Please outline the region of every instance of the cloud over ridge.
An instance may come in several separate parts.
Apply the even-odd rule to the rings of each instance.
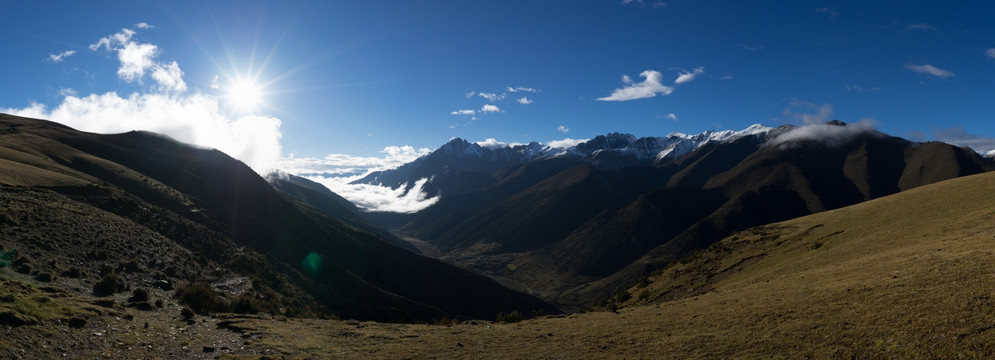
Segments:
[[[142,79],[148,75],[156,84],[142,86],[141,90],[124,95],[113,91],[101,94],[93,93],[84,96],[71,89],[60,91],[61,102],[52,106],[34,102],[23,108],[7,108],[0,111],[27,117],[47,119],[84,131],[100,133],[119,133],[134,130],[143,130],[165,134],[179,141],[217,149],[246,163],[258,172],[268,170],[279,160],[282,153],[281,138],[281,120],[272,116],[256,115],[234,116],[225,111],[219,96],[199,91],[188,91],[182,70],[176,61],[161,61],[157,60],[158,48],[155,44],[135,42],[136,29],[149,29],[154,27],[145,23],[139,23],[130,29],[126,28],[118,32],[101,38],[88,47],[94,51],[110,51],[116,53],[119,64],[117,76],[124,81],[142,84]]]

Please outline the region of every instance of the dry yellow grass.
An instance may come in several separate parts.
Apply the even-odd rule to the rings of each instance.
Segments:
[[[155,352],[144,349],[122,350],[154,340],[129,340],[127,332],[109,334],[100,344],[111,344],[115,353],[95,345],[80,354],[107,354],[112,357],[145,356],[181,357],[204,356],[311,358],[776,358],[992,358],[995,352],[995,172],[947,181],[841,209],[747,230],[724,240],[691,259],[660,272],[647,286],[628,290],[634,295],[617,313],[599,312],[535,319],[512,324],[472,322],[449,326],[320,320],[290,320],[262,316],[198,319],[195,327],[174,338],[154,339]],[[139,325],[150,320],[153,329],[181,329],[175,314],[133,312],[135,320],[94,319],[83,331],[102,323],[136,328],[132,333],[144,334]],[[193,345],[219,343],[230,344],[228,349],[205,354]],[[18,334],[44,334],[38,324],[6,330]]]
[[[329,356],[352,358],[623,358],[958,358],[987,358],[995,355],[995,173],[948,181],[846,208],[753,229],[728,238],[685,264],[675,265],[654,278],[642,300],[638,295],[618,313],[602,312],[532,320],[514,324],[462,324],[454,326],[405,325],[314,321],[275,321],[244,319],[236,322],[256,335],[251,348],[290,357]],[[655,303],[652,298],[676,290],[696,295]],[[688,269],[712,271],[692,273]]]

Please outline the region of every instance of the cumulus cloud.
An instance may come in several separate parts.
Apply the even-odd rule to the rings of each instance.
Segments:
[[[864,119],[861,122],[844,126],[828,124],[813,124],[801,126],[781,134],[768,141],[767,145],[772,146],[778,146],[782,148],[790,148],[798,146],[802,142],[816,142],[829,147],[837,147],[842,146],[859,136],[870,134],[873,135],[881,134],[874,130],[876,123],[871,119]]]
[[[186,85],[183,79],[183,72],[179,67],[176,61],[175,61],[163,66],[156,66],[152,74],[153,79],[165,90],[181,92],[187,89]]]
[[[173,91],[186,91],[186,85],[182,77],[182,72],[176,62],[161,62],[155,61],[160,49],[155,45],[148,43],[140,43],[132,39],[136,34],[135,30],[126,28],[116,33],[99,39],[96,43],[89,45],[89,49],[95,51],[103,50],[117,53],[119,64],[117,74],[120,78],[128,82],[136,82],[141,83],[146,74],[151,72],[151,76],[163,89]],[[135,25],[134,29],[149,29],[153,27],[143,22]]]
[[[576,146],[581,143],[589,141],[591,139],[579,139],[565,138],[565,139],[550,141],[547,145],[552,148],[564,149]]]
[[[929,64],[917,65],[911,64],[905,65],[905,69],[910,70],[914,72],[931,75],[944,79],[946,79],[955,76],[955,74],[949,71],[935,67]]]
[[[824,104],[818,105],[814,103],[805,101],[800,101],[796,100],[791,102],[782,112],[785,121],[807,125],[822,124],[828,120],[832,113],[832,104]]]
[[[484,105],[483,105],[480,111],[485,113],[490,112],[501,112],[500,108],[494,105],[490,104],[486,104]]]
[[[7,108],[0,111],[28,117],[47,119],[84,131],[100,133],[119,133],[134,130],[143,130],[165,134],[177,140],[200,146],[216,148],[246,163],[258,172],[271,169],[282,154],[280,120],[269,116],[250,115],[234,117],[223,110],[217,96],[200,92],[187,92],[182,70],[176,62],[156,62],[157,47],[152,44],[141,44],[134,41],[135,30],[123,29],[119,32],[102,38],[90,46],[93,51],[104,50],[117,52],[119,64],[118,76],[127,81],[139,81],[148,71],[157,85],[145,87],[140,91],[124,95],[112,92],[82,96],[72,89],[60,89],[61,102],[51,107],[34,101],[24,108]],[[148,24],[139,23],[135,29],[151,28]]]
[[[535,102],[527,97],[523,97],[516,100],[522,105],[531,104]]]
[[[71,88],[60,88],[59,92],[59,96],[65,97],[66,96],[75,96],[79,95],[77,91]]]
[[[520,92],[537,92],[538,90],[534,88],[524,87],[514,87],[508,86],[507,88],[506,86],[506,91],[511,93]]]
[[[697,67],[690,72],[686,71],[681,71],[675,81],[675,84],[680,84],[692,81],[697,75],[704,73],[704,67]]]
[[[606,97],[596,98],[600,101],[626,101],[645,98],[655,97],[657,94],[668,95],[673,92],[674,88],[661,84],[662,76],[660,72],[652,70],[647,70],[640,73],[640,76],[646,79],[640,83],[636,83],[628,76],[623,74],[622,81],[626,86],[614,90],[612,94]]]
[[[477,95],[486,99],[492,102],[496,102],[502,100],[506,97],[505,93],[500,94],[492,93],[478,93]]]
[[[495,149],[507,147],[509,143],[498,141],[494,138],[488,138],[483,141],[476,142],[476,144],[482,147],[490,149]]]
[[[162,93],[134,93],[123,97],[114,92],[79,97],[70,95],[64,97],[62,103],[50,110],[44,104],[34,103],[23,109],[4,109],[0,111],[28,117],[48,119],[80,130],[99,133],[119,133],[134,130],[143,130],[166,134],[177,140],[197,145],[216,148],[246,163],[258,171],[269,169],[281,155],[280,132],[281,120],[266,116],[247,116],[232,118],[222,111],[216,97],[199,93],[178,96]]]
[[[557,131],[564,133],[566,133],[570,131],[569,128],[563,125],[559,125],[557,128]]]
[[[986,49],[985,54],[986,56],[991,59],[995,59],[995,48],[991,48],[987,50]]]
[[[56,63],[64,61],[64,59],[71,56],[75,54],[76,50],[68,50],[62,52],[58,54],[50,54],[49,56],[49,60]]]
[[[451,112],[451,115],[457,115],[470,116],[475,114],[475,110],[469,109],[460,109],[462,110],[458,110]]]

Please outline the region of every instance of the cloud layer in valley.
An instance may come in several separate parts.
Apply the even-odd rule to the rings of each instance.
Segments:
[[[416,212],[437,202],[439,197],[430,197],[424,192],[423,188],[427,180],[417,182],[409,189],[405,186],[394,188],[368,184],[350,184],[371,172],[396,168],[431,152],[428,148],[417,148],[407,146],[389,146],[380,151],[382,157],[362,157],[343,154],[330,154],[322,158],[285,158],[276,167],[288,173],[304,177],[321,184],[367,211],[383,211],[409,213]],[[487,139],[493,142],[497,145],[497,140]]]
[[[226,111],[219,96],[197,90],[189,91],[184,78],[184,73],[177,62],[161,60],[159,46],[137,40],[138,31],[155,28],[147,23],[141,23],[101,38],[89,46],[90,51],[115,53],[118,62],[117,77],[126,82],[138,84],[142,90],[123,95],[113,91],[100,94],[94,93],[82,96],[73,90],[59,92],[63,97],[60,103],[52,107],[34,101],[24,108],[0,109],[3,112],[22,116],[52,120],[80,130],[99,133],[117,133],[135,130],[144,130],[165,134],[177,140],[201,146],[216,148],[246,163],[258,172],[271,169],[281,156],[281,120],[272,116],[254,115],[234,116]],[[65,61],[74,52],[64,52],[50,58],[53,61]]]

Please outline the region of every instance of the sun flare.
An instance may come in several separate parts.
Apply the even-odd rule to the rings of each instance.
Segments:
[[[250,111],[255,109],[262,103],[262,90],[255,82],[244,80],[236,80],[229,87],[226,97],[233,109],[240,111]]]

